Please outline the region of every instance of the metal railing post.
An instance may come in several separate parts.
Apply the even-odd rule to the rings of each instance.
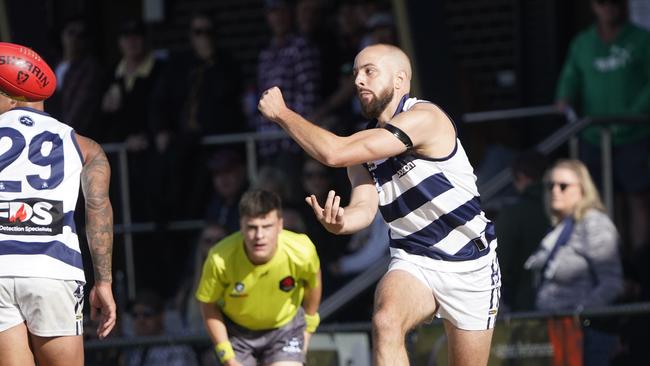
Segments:
[[[569,154],[570,158],[575,159],[579,159],[579,143],[578,139],[575,135],[570,138],[569,143]],[[568,108],[565,113],[565,117],[568,123],[576,123],[578,120],[577,114],[575,112],[572,108]]]
[[[251,138],[246,138],[246,150],[247,172],[249,179],[251,183],[255,183],[257,180],[257,161],[256,148],[256,144],[255,140]]]
[[[614,206],[613,172],[612,151],[612,135],[610,125],[603,125],[601,128],[601,167],[603,194],[603,198],[609,217],[613,218],[614,209],[613,204]]]
[[[119,160],[120,184],[121,214],[122,212],[122,224],[125,228],[130,227],[132,222],[131,218],[130,195],[128,163],[128,155],[125,145],[122,145],[118,152]],[[125,256],[127,291],[129,300],[135,299],[135,274],[133,248],[133,236],[131,230],[125,230],[123,234]]]

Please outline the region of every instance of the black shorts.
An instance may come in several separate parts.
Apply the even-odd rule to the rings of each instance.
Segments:
[[[612,170],[614,189],[619,192],[630,193],[642,192],[650,189],[650,138],[645,138],[636,142],[612,147]],[[580,144],[580,158],[588,168],[593,180],[599,188],[602,188],[602,175],[601,148],[583,140]]]
[[[240,326],[227,319],[225,321],[228,332],[229,338],[238,361],[245,366],[256,366],[257,364],[264,365],[282,361],[291,361],[305,363],[305,355],[303,351],[305,325],[304,312],[301,307],[295,317],[287,324],[277,329],[254,331]]]

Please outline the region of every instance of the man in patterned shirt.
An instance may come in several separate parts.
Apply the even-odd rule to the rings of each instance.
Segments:
[[[259,93],[275,85],[282,87],[287,104],[298,113],[308,115],[313,111],[320,96],[320,56],[317,48],[302,36],[297,35],[292,32],[292,13],[289,4],[284,0],[266,0],[266,18],[273,35],[268,46],[261,51],[259,55],[257,69],[257,85]],[[301,166],[296,159],[300,156],[300,148],[290,139],[266,141],[260,143],[260,153],[264,162],[283,167]],[[254,122],[256,130],[260,132],[281,130],[277,125],[261,116],[257,116]]]

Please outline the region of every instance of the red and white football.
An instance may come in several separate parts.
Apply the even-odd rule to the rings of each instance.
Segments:
[[[45,61],[34,51],[27,47],[12,43],[0,42],[0,92],[16,100],[33,102],[46,99],[52,95],[56,88],[56,75]]]

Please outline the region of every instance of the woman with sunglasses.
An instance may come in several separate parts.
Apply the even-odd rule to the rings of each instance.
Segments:
[[[614,302],[623,290],[623,277],[618,244],[618,233],[613,223],[606,213],[594,183],[584,164],[578,160],[559,160],[545,175],[545,204],[554,227],[542,240],[537,251],[532,254],[525,263],[525,268],[533,270],[537,279],[536,307],[540,310],[551,311],[581,311],[585,308],[605,306]],[[609,357],[616,343],[615,336],[588,326],[584,331],[584,365],[608,364]]]

